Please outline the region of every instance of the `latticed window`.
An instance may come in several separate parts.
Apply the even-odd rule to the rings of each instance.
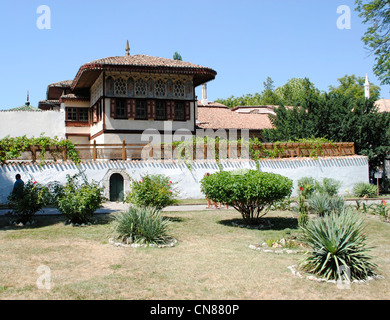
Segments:
[[[185,106],[184,102],[175,102],[174,119],[175,120],[180,121],[184,121],[185,119]]]
[[[176,81],[174,85],[174,96],[177,97],[184,97],[185,95],[185,87],[183,83],[179,80],[180,81]]]
[[[142,100],[137,100],[136,103],[136,115],[135,119],[147,119],[147,112],[146,107],[147,109],[146,101]]]
[[[88,108],[80,108],[79,113],[79,121],[88,121]]]
[[[120,78],[115,81],[115,95],[126,95],[127,93],[127,85],[126,81],[122,78]]]
[[[116,105],[115,114],[116,118],[123,119],[127,118],[126,113],[126,100],[124,99],[116,99]]]
[[[135,84],[135,95],[138,96],[146,96],[147,92],[147,85],[145,81],[141,79],[138,79]]]
[[[164,101],[156,101],[156,107],[155,120],[166,120],[166,102]]]
[[[164,97],[166,94],[166,86],[164,81],[160,79],[155,84],[155,95],[158,97]]]
[[[78,120],[77,117],[77,108],[67,108],[67,120],[73,121],[77,121]]]

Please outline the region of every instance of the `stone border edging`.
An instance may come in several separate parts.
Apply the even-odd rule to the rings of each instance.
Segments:
[[[152,247],[163,248],[174,247],[178,241],[175,239],[174,239],[170,242],[166,244],[161,245],[153,244],[138,244],[136,243],[126,244],[122,242],[115,242],[113,238],[109,238],[109,243],[117,247],[132,248],[138,248],[140,247],[145,248]]]
[[[276,250],[271,249],[265,244],[267,247],[262,246],[258,244],[251,244],[250,243],[249,248],[253,250],[260,251],[268,253],[285,254],[291,254],[304,253],[305,251],[306,250],[293,249],[289,249],[285,248]]]
[[[304,278],[308,280],[319,282],[325,282],[340,285],[357,284],[367,284],[369,280],[370,281],[380,279],[384,279],[384,277],[380,275],[373,276],[369,276],[366,280],[358,280],[356,279],[352,281],[344,281],[328,280],[324,278],[319,278],[313,275],[305,275],[307,276],[302,275],[298,270],[297,272],[297,265],[293,265],[287,267],[291,272],[293,275],[298,277],[302,279]]]

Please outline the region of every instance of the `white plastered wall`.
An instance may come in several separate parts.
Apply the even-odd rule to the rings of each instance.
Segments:
[[[0,203],[5,203],[13,185],[16,173],[21,173],[23,181],[33,180],[45,185],[55,181],[66,184],[66,174],[73,175],[82,170],[90,181],[100,182],[106,187],[105,194],[110,193],[107,189],[107,182],[111,173],[121,173],[125,179],[134,179],[139,180],[144,174],[163,174],[170,177],[179,191],[181,199],[197,199],[204,198],[200,188],[200,181],[207,172],[214,173],[220,170],[216,161],[208,160],[198,160],[189,165],[181,161],[108,161],[83,163],[78,167],[72,163],[62,163],[43,165],[29,165],[11,164],[0,166]],[[346,188],[350,193],[357,182],[369,182],[367,157],[361,156],[350,157],[309,159],[280,159],[261,161],[258,166],[260,171],[277,173],[292,179],[294,183],[293,197],[297,195],[297,181],[303,177],[312,177],[318,180],[327,177],[341,181],[340,194],[346,194]],[[255,161],[245,160],[224,160],[220,162],[224,170],[228,171],[240,169],[256,169]],[[128,192],[129,183],[127,181],[124,192]]]

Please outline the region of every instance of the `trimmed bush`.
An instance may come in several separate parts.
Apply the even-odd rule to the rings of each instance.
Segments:
[[[258,223],[260,218],[267,214],[270,207],[274,202],[279,201],[291,195],[293,185],[292,180],[280,175],[266,172],[260,172],[256,170],[248,170],[246,171],[222,171],[204,177],[201,181],[202,191],[207,198],[215,202],[219,202],[233,207],[240,212],[245,222],[250,224],[254,224]]]
[[[350,280],[363,280],[375,275],[376,264],[371,262],[372,258],[368,253],[369,248],[366,245],[366,237],[364,234],[364,216],[348,210],[344,210],[339,214],[332,213],[322,218],[310,220],[307,225],[301,228],[303,232],[303,237],[302,241],[311,248],[305,258],[301,261],[300,266],[301,269],[317,276],[325,278],[329,280],[341,280],[346,278]]]
[[[154,244],[161,244],[166,242],[170,238],[167,234],[170,222],[163,217],[160,211],[155,208],[145,207],[130,207],[128,212],[125,212],[117,214],[113,222],[113,229],[116,237],[127,243]]]
[[[177,199],[176,199],[178,192],[173,188],[173,184],[169,177],[160,174],[156,175],[150,175],[148,174],[139,181],[133,180],[130,186],[131,190],[126,198],[125,202],[133,204],[137,206],[153,207],[159,210],[163,208],[177,203]]]
[[[30,181],[24,184],[20,191],[17,192],[17,194],[11,193],[8,198],[8,202],[13,211],[13,213],[16,219],[15,223],[21,223],[26,224],[27,222],[31,222],[32,217],[46,205],[46,201],[45,196],[46,192],[45,187],[36,182]]]
[[[378,187],[375,185],[374,185],[367,183],[361,182],[363,183],[359,183],[355,184],[353,190],[354,196],[359,197],[366,197],[364,196],[371,198],[373,197],[377,197],[378,193]]]
[[[58,200],[58,210],[67,218],[70,223],[78,224],[89,223],[94,213],[101,205],[103,201],[103,195],[102,197],[103,188],[96,182],[89,183],[86,179],[81,183],[78,182],[82,174],[77,174],[71,177],[67,174],[67,183],[60,192],[61,196]]]

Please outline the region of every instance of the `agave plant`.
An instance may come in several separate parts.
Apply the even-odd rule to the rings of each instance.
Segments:
[[[330,197],[326,194],[316,194],[311,197],[308,202],[309,207],[312,212],[318,214],[320,217],[333,212],[335,213],[339,213],[345,209],[345,202],[343,198],[341,197]]]
[[[128,211],[117,214],[113,222],[113,228],[115,235],[123,241],[128,242],[152,244],[158,244],[165,243],[168,238],[169,238],[167,234],[170,222],[161,215],[161,211],[154,208],[146,207],[130,207]]]
[[[345,279],[345,277],[350,280],[363,280],[370,276],[374,276],[377,266],[371,261],[372,257],[367,253],[371,248],[366,247],[366,237],[364,234],[364,216],[353,212],[349,210],[344,210],[339,214],[332,213],[322,218],[310,220],[307,225],[301,228],[303,231],[303,237],[302,242],[311,248],[300,264],[300,269],[324,278],[334,280]],[[344,271],[349,270],[349,272]]]

